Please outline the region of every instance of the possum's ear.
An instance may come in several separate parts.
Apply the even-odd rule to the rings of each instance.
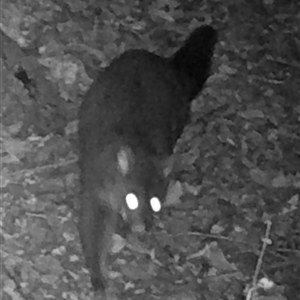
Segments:
[[[163,172],[165,177],[168,177],[172,172],[176,172],[182,169],[182,165],[181,156],[178,154],[174,154],[164,159],[163,164]]]
[[[135,160],[134,158],[134,154],[130,147],[126,146],[122,146],[118,152],[117,155],[117,161],[118,169],[123,176],[127,175],[133,168]]]

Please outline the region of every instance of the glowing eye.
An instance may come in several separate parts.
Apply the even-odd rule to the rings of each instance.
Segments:
[[[138,198],[137,198],[135,194],[131,193],[127,194],[125,198],[127,205],[130,210],[134,210],[138,208],[139,204]]]
[[[153,211],[155,212],[159,212],[161,209],[161,204],[160,200],[156,197],[152,197],[150,200],[150,204]]]

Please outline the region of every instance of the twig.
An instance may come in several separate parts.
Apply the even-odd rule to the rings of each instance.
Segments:
[[[270,239],[269,239],[272,222],[269,220],[266,221],[267,226],[265,236],[263,239],[263,243],[262,248],[256,267],[254,275],[252,281],[252,285],[247,294],[246,300],[250,300],[252,299],[254,294],[257,289],[257,284],[259,272],[260,272],[262,263],[263,261],[263,257],[264,255],[268,244],[270,244]]]
[[[255,272],[253,277],[252,284],[254,286],[256,286],[257,282],[257,280],[261,267],[263,261],[263,257],[266,250],[268,244],[270,244],[270,238],[269,240],[271,226],[272,224],[270,220],[267,220],[266,223],[267,226],[265,236],[263,240],[262,250],[261,250],[259,258],[257,263]]]

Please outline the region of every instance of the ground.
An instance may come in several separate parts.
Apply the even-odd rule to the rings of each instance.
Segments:
[[[1,99],[2,103],[1,124],[1,279],[2,299],[91,299],[89,277],[84,265],[76,227],[78,191],[77,142],[77,109],[98,68],[107,66],[111,60],[127,49],[142,48],[167,56],[173,53],[192,29],[203,24],[210,24],[219,31],[219,39],[213,61],[212,74],[200,96],[193,103],[191,120],[175,150],[180,156],[182,164],[173,176],[176,180],[168,195],[168,205],[146,246],[133,241],[129,247],[121,241],[116,241],[115,253],[111,258],[113,269],[112,289],[120,299],[247,299],[299,299],[300,249],[299,195],[300,183],[300,31],[300,4],[296,1],[173,1],[66,1],[4,1],[1,10]]]

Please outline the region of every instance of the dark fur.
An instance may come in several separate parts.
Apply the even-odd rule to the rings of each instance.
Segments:
[[[163,160],[172,154],[172,150],[176,142],[188,120],[191,101],[201,90],[209,74],[214,46],[217,40],[217,33],[211,26],[203,26],[193,32],[182,47],[171,58],[164,58],[143,50],[129,50],[116,59],[100,74],[89,90],[81,107],[79,117],[79,131],[81,182],[81,205],[79,229],[83,250],[88,268],[91,272],[92,285],[95,290],[103,290],[105,286],[104,276],[99,265],[103,266],[109,242],[109,238],[115,229],[121,203],[126,194],[133,189],[137,192],[143,204],[138,217],[143,220],[151,219],[147,201],[151,195],[157,195],[164,199],[166,186],[163,176]],[[131,169],[129,174],[120,174],[116,160],[117,152],[125,146],[132,150],[133,158],[130,165]]]

